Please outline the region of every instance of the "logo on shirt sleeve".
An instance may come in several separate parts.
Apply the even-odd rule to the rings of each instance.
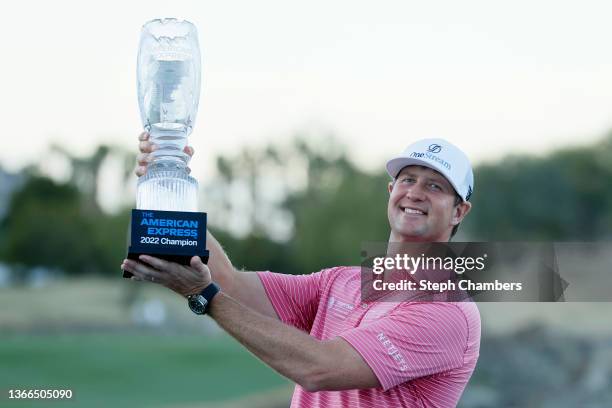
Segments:
[[[406,371],[408,368],[407,362],[399,350],[383,332],[380,332],[377,336],[377,338],[381,344],[385,347],[387,354],[395,360],[397,364],[400,371]]]

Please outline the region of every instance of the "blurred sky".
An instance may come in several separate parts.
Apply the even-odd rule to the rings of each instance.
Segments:
[[[594,141],[612,127],[612,23],[612,3],[604,1],[427,1],[224,1],[126,1],[84,2],[61,0],[49,2],[24,0],[4,6],[0,35],[2,62],[0,66],[0,107],[4,148],[0,150],[0,163],[12,170],[39,159],[49,142],[60,142],[76,153],[88,153],[101,142],[117,143],[136,149],[135,138],[141,129],[136,96],[136,55],[141,25],[152,18],[173,16],[188,19],[198,26],[203,56],[203,84],[199,114],[191,140],[198,154],[191,166],[200,180],[210,171],[212,158],[245,145],[279,140],[298,130],[332,131],[351,146],[351,155],[368,169],[382,169],[385,158],[402,150],[413,139],[430,136],[443,137],[461,145],[475,162],[495,158],[512,151],[541,153],[558,146]]]

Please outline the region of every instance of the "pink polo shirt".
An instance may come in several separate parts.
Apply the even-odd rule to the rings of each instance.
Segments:
[[[288,275],[265,272],[258,273],[271,303],[282,321],[310,333],[315,338],[323,340],[340,336],[356,349],[373,371],[382,385],[378,388],[335,391],[308,392],[296,384],[291,407],[339,407],[362,408],[385,407],[455,407],[475,367],[479,353],[480,337],[480,315],[474,302],[385,302],[361,303],[360,280],[360,267],[336,267],[308,275]]]

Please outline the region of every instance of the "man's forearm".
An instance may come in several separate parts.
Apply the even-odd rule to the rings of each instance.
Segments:
[[[209,315],[226,331],[259,358],[281,374],[301,385],[308,390],[313,390],[317,387],[316,382],[325,363],[322,342],[295,328],[287,325],[278,320],[258,313],[244,306],[226,294],[222,292],[212,300]]]

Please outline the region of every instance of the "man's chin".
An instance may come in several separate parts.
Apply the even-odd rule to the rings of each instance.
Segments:
[[[424,242],[431,241],[425,231],[417,229],[402,229],[394,232],[395,237],[397,241],[402,242]]]

